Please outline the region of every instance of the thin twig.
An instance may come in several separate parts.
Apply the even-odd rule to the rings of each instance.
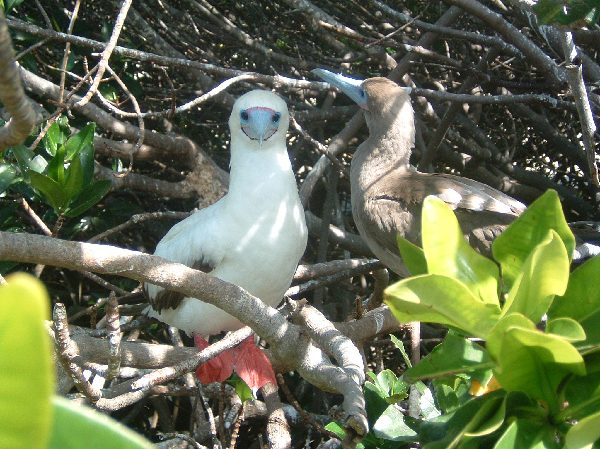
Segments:
[[[91,86],[87,92],[76,104],[77,107],[82,107],[89,102],[97,90],[107,67],[109,59],[116,45],[130,6],[131,6],[132,0],[123,0],[109,40],[102,53],[100,60],[97,65],[98,69],[94,78]]]

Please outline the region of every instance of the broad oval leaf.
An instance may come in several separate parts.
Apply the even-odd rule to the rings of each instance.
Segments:
[[[423,250],[419,247],[406,239],[398,235],[397,238],[397,243],[400,254],[403,261],[412,276],[424,274],[428,272],[426,259]]]
[[[479,253],[468,244],[452,209],[442,200],[434,196],[428,196],[423,202],[422,223],[422,234],[423,248],[429,273],[442,275],[454,278],[462,282],[485,303],[498,305],[498,280],[499,274],[497,265],[492,261]]]
[[[29,175],[32,187],[36,189],[47,203],[58,213],[62,213],[67,204],[68,199],[64,191],[63,187],[54,180],[47,176],[30,170],[28,173]]]
[[[64,183],[65,148],[64,145],[59,145],[55,154],[49,162],[47,168],[46,173],[48,177],[49,177],[61,185],[65,184]]]
[[[569,261],[564,244],[556,232],[551,230],[546,239],[536,246],[526,259],[508,294],[506,301],[502,309],[502,314],[520,313],[537,323],[547,311],[556,295],[563,295],[567,287],[569,276]]]
[[[495,239],[492,245],[492,252],[495,259],[500,263],[503,281],[506,287],[510,288],[520,272],[528,256],[534,248],[546,238],[549,230],[553,229],[559,235],[565,246],[570,261],[575,245],[575,239],[565,219],[557,193],[553,190],[549,190],[528,207],[502,234]]]
[[[407,370],[404,374],[405,379],[411,383],[417,380],[428,379],[490,368],[495,365],[487,352],[483,347],[465,338],[460,337],[450,332],[441,344],[437,346],[415,366]]]
[[[69,201],[75,199],[81,192],[83,188],[84,184],[83,173],[80,159],[79,157],[75,157],[70,164],[66,172],[64,187],[65,193]]]
[[[554,319],[560,317],[569,317],[579,322],[583,328],[587,337],[585,341],[585,345],[595,345],[600,344],[600,290],[594,280],[600,279],[600,256],[596,256],[574,270],[570,277],[567,289],[562,297],[557,297],[553,303],[548,313],[549,318]]]
[[[0,448],[23,449],[41,449],[46,447],[51,425],[52,413],[50,402],[54,387],[54,368],[52,360],[52,345],[43,321],[49,319],[49,297],[42,283],[31,275],[18,273],[7,277],[7,284],[0,286],[0,301],[4,312],[0,314],[0,390]]]
[[[478,298],[462,283],[456,279],[440,275],[428,274],[405,279],[385,289],[385,301],[399,321],[405,323],[415,321],[431,322],[453,326],[468,334],[484,338],[499,319],[500,311],[499,307],[484,303]]]
[[[5,163],[1,163],[0,166],[0,193],[3,193],[17,178],[17,171],[13,165]]]
[[[570,318],[564,317],[548,320],[546,331],[548,333],[558,335],[572,342],[584,341],[586,338],[586,334],[582,326],[576,321]]]
[[[85,187],[74,201],[70,204],[68,209],[65,211],[65,215],[69,217],[75,217],[85,212],[86,211],[102,199],[109,191],[112,185],[111,181],[105,180],[99,180]]]
[[[53,402],[55,420],[53,425],[48,449],[103,449],[107,448],[116,449],[151,449],[156,447],[141,436],[124,426],[115,420],[86,406],[78,405],[64,398],[55,396]]]
[[[600,440],[600,411],[579,420],[566,434],[565,443],[565,449],[592,449],[594,443]]]
[[[54,156],[55,155],[59,145],[63,145],[65,140],[65,136],[61,129],[59,124],[55,121],[48,129],[45,135],[43,140],[45,149],[50,156]]]
[[[585,365],[582,357],[574,346],[565,339],[556,335],[544,333],[536,329],[528,329],[516,326],[505,327],[503,333],[494,333],[490,338],[502,339],[495,344],[500,348],[496,357],[497,366],[494,372],[499,382],[505,390],[526,392],[529,396],[544,401],[549,405],[551,412],[556,413],[560,408],[559,397],[556,390],[567,374],[585,375]]]
[[[65,160],[70,161],[76,156],[85,148],[93,145],[94,134],[95,130],[95,123],[89,123],[78,132],[70,137],[65,144],[66,154]]]

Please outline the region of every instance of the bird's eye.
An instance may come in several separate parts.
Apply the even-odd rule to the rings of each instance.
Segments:
[[[365,93],[364,89],[360,89],[360,95],[363,99],[364,98],[366,94]]]
[[[273,113],[272,121],[274,124],[278,123],[281,117],[281,113],[277,112],[274,115]]]
[[[247,121],[249,118],[248,112],[246,110],[242,110],[244,111],[241,111],[240,116],[243,121]]]

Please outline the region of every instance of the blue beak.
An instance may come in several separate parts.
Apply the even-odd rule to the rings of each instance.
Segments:
[[[269,108],[257,106],[240,111],[240,117],[241,127],[244,133],[252,140],[258,140],[261,145],[263,141],[268,140],[271,136],[275,134],[278,129],[281,117],[281,113]]]
[[[363,80],[359,80],[344,76],[340,74],[336,74],[324,69],[317,68],[312,70],[311,72],[321,78],[332,86],[336,87],[349,97],[363,109],[368,110],[366,93],[362,87]]]

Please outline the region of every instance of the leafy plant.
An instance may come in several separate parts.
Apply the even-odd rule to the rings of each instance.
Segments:
[[[600,0],[540,0],[532,7],[541,23],[546,24],[556,24],[574,27],[596,24],[600,18]]]
[[[0,316],[0,419],[0,449],[77,449],[82,448],[149,449],[154,447],[141,437],[112,419],[89,408],[77,405],[60,397],[53,396],[54,384],[54,368],[51,344],[44,321],[48,319],[49,299],[44,285],[34,277],[23,273],[17,273],[7,277],[7,284],[0,286],[0,301],[5,311]]]
[[[69,135],[69,128],[65,118],[60,118],[50,126],[43,140],[43,145],[46,155],[36,154],[26,146],[22,145],[12,148],[11,152],[14,157],[15,163],[7,162],[0,164],[0,193],[15,184],[21,182],[34,189],[43,201],[50,205],[58,216],[75,217],[82,214],[103,198],[110,189],[111,183],[106,180],[93,181],[94,167],[94,149],[93,144],[95,124],[91,122],[75,134]]]
[[[590,448],[600,435],[600,293],[589,281],[600,277],[600,258],[591,259],[569,275],[570,255],[574,246],[574,238],[564,218],[557,193],[550,190],[528,208],[493,244],[492,251],[497,264],[478,253],[467,244],[454,214],[444,202],[434,197],[426,198],[423,207],[423,250],[399,238],[399,249],[409,268],[421,273],[396,283],[386,290],[386,301],[399,322],[424,321],[446,325],[452,329],[443,342],[418,364],[404,373],[404,379],[411,382],[433,379],[439,408],[445,412],[441,416],[421,423],[419,427],[419,440],[426,449],[486,447],[503,448]],[[464,394],[466,381],[477,396]],[[481,339],[486,345],[472,341],[470,337]],[[447,230],[442,236],[438,231],[441,226]]]

